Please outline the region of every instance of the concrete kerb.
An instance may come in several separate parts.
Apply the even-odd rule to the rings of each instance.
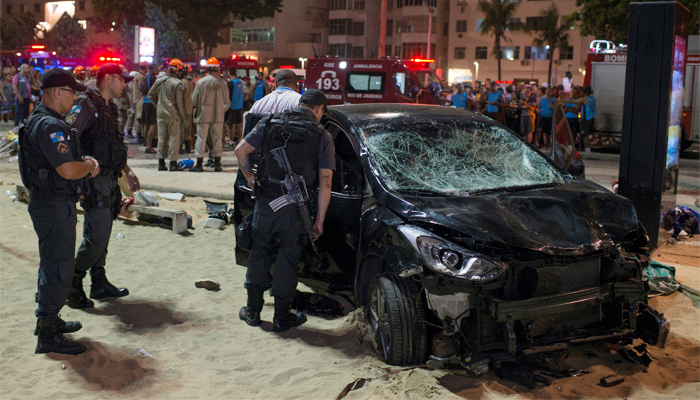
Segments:
[[[168,186],[154,185],[150,184],[146,184],[141,186],[141,190],[146,190],[165,193],[182,193],[186,196],[191,197],[199,197],[216,199],[223,200],[234,200],[234,193],[220,193],[204,191],[200,190],[186,189]]]

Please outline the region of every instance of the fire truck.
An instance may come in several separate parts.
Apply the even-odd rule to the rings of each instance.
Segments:
[[[590,52],[587,57],[584,85],[591,85],[596,99],[597,110],[595,120],[595,130],[600,131],[607,140],[619,144],[622,130],[624,94],[626,71],[627,54],[623,53],[597,52]],[[692,142],[700,140],[700,49],[698,44],[700,36],[690,36],[689,41],[684,82],[683,109],[681,121],[686,133],[681,146],[682,150],[690,146]]]
[[[404,60],[391,57],[377,59],[353,59],[334,57],[321,57],[309,60],[306,68],[305,87],[322,90],[327,97],[329,105],[367,103],[405,103],[442,104],[449,91],[448,85],[428,65],[435,60],[421,59]]]
[[[222,63],[227,68],[234,67],[236,70],[236,76],[243,77],[248,76],[252,80],[257,76],[258,70],[258,63],[256,59],[250,58],[246,56],[240,56],[233,54],[227,61]]]

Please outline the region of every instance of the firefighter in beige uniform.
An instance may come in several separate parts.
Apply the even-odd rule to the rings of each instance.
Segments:
[[[194,85],[190,77],[188,76],[192,69],[189,65],[186,65],[187,71],[185,75],[181,80],[182,83],[185,89],[185,110],[186,116],[183,127],[183,133],[181,141],[183,141],[185,145],[185,153],[189,154],[190,153],[193,140],[193,109],[192,94],[194,89]]]
[[[221,172],[222,143],[223,125],[225,112],[230,108],[230,102],[227,84],[219,75],[220,64],[218,60],[212,57],[207,60],[207,76],[198,81],[192,96],[193,105],[197,110],[197,139],[195,149],[195,154],[197,158],[197,164],[189,170],[193,172],[203,172],[203,158],[206,153],[207,139],[210,135],[213,146],[213,152],[215,164],[215,172]]]
[[[144,95],[140,91],[141,84],[145,78],[149,67],[149,62],[139,62],[139,70],[133,79],[131,90],[131,97],[132,105],[135,109],[135,119],[138,121],[134,123],[134,130],[137,135],[137,139],[138,143],[144,143],[145,141],[142,135],[142,127],[143,121],[142,116],[143,100]]]
[[[148,98],[155,105],[157,112],[159,172],[168,170],[165,163],[165,157],[170,159],[169,171],[182,171],[177,164],[180,146],[180,140],[184,126],[186,115],[184,94],[185,89],[181,81],[182,76],[185,69],[182,62],[178,59],[172,59],[169,63],[169,74],[158,78],[149,91]]]

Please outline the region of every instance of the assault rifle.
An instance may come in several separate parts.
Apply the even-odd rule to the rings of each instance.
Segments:
[[[271,209],[275,212],[287,205],[295,205],[302,224],[303,233],[307,235],[310,239],[312,248],[315,254],[318,254],[318,250],[314,241],[314,236],[312,230],[312,225],[310,216],[307,205],[309,197],[305,182],[304,177],[293,172],[289,162],[285,147],[279,147],[270,151],[274,159],[285,172],[285,176],[283,180],[278,180],[274,178],[268,177],[268,182],[282,187],[283,195],[269,203]]]

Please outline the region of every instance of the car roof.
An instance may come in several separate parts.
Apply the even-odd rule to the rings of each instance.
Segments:
[[[398,103],[378,103],[376,104],[355,104],[347,105],[329,106],[330,110],[336,111],[341,113],[357,127],[362,127],[375,124],[384,119],[388,121],[396,118],[420,120],[440,118],[438,119],[458,119],[466,121],[488,124],[497,126],[496,122],[480,114],[470,111],[453,107],[448,107],[444,106]]]

